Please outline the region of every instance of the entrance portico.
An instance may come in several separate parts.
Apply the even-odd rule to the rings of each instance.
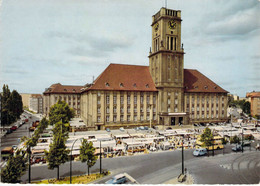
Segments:
[[[175,126],[184,125],[188,123],[187,120],[187,115],[188,117],[187,113],[171,113],[163,112],[159,114],[160,119],[159,122],[160,125],[169,126]]]

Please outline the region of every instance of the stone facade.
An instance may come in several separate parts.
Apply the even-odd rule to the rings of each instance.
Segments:
[[[42,115],[43,111],[43,98],[41,94],[32,94],[29,100],[29,110],[30,110],[36,113],[41,113]]]
[[[260,92],[253,92],[249,93],[247,93],[246,97],[250,98],[249,99],[250,105],[250,111],[252,116],[256,116],[256,115],[260,116]]]

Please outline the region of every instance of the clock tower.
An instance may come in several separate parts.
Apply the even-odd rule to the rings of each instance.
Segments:
[[[150,49],[149,60],[149,66],[150,72],[156,87],[158,90],[158,106],[157,110],[159,115],[158,118],[160,125],[168,126],[172,126],[187,123],[187,117],[184,111],[184,92],[183,88],[184,80],[184,74],[183,63],[184,51],[183,46],[181,43],[181,10],[172,10],[164,8],[161,8],[160,11],[155,14],[152,19],[152,48]]]

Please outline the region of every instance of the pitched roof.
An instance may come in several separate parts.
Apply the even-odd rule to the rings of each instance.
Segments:
[[[260,92],[249,92],[251,93],[247,93],[246,96],[247,97],[260,97]]]
[[[157,90],[150,74],[148,66],[129,65],[115,64],[110,64],[98,78],[94,81],[92,86],[85,90],[112,90],[133,91],[157,91]]]
[[[80,93],[82,88],[84,87],[82,86],[78,86],[66,85],[62,85],[59,83],[51,85],[47,90],[46,88],[46,91],[42,94],[54,93],[65,94],[69,93],[74,94]]]
[[[184,69],[184,92],[197,92],[220,93],[228,93],[227,91],[223,89],[197,70],[189,69]]]

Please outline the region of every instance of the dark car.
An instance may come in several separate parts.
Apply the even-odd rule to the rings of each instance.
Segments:
[[[242,150],[242,146],[241,145],[237,145],[231,149],[233,150],[231,151],[236,151],[234,152],[241,151]]]
[[[144,130],[148,130],[149,128],[146,126],[144,126]]]
[[[127,179],[126,181],[126,176],[123,174],[119,174],[115,176],[111,179],[104,183],[109,184],[119,184],[126,183]]]

